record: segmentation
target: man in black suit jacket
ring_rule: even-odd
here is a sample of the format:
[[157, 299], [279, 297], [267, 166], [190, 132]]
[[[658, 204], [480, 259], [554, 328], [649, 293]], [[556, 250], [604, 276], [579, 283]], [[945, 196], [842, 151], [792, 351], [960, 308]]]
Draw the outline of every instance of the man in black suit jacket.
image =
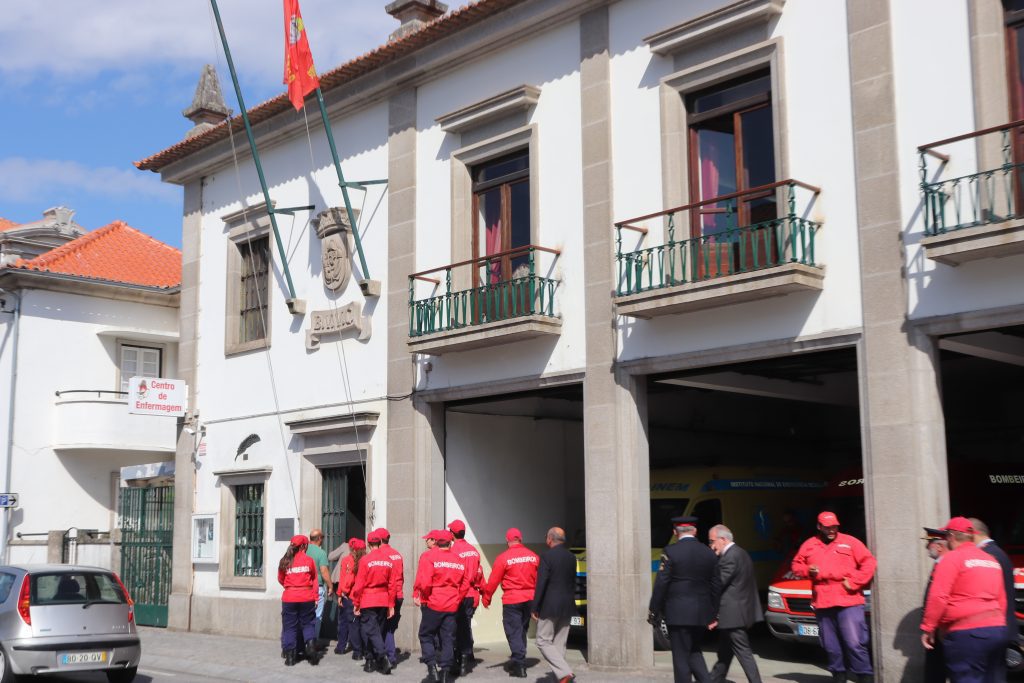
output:
[[[989, 535], [989, 529], [984, 522], [976, 518], [969, 518], [974, 530], [973, 535], [976, 546], [994, 557], [1001, 567], [1006, 594], [1007, 614], [1007, 646], [1016, 641], [1019, 633], [1015, 612], [1015, 589], [1013, 573], [1014, 569], [1012, 562], [1006, 553]], [[1000, 657], [994, 680], [1003, 681], [1007, 675], [1005, 658]]]
[[695, 678], [698, 683], [710, 683], [709, 674], [701, 652], [701, 640], [718, 613], [721, 583], [717, 568], [717, 558], [711, 550], [696, 539], [696, 517], [683, 516], [672, 518], [678, 542], [664, 549], [649, 608], [649, 622], [656, 624], [660, 614], [668, 627], [673, 656], [674, 679], [676, 683], [690, 683]]
[[536, 641], [538, 648], [553, 670], [560, 683], [564, 683], [574, 679], [574, 673], [565, 659], [566, 643], [570, 628], [570, 619], [578, 614], [575, 603], [576, 557], [565, 545], [565, 531], [555, 526], [547, 532], [546, 543], [549, 549], [540, 556], [532, 612], [533, 619], [537, 620]]
[[719, 683], [724, 682], [734, 655], [750, 683], [761, 683], [758, 667], [754, 658], [747, 632], [754, 624], [764, 620], [757, 590], [753, 564], [749, 554], [735, 543], [730, 528], [720, 524], [713, 527], [709, 532], [709, 545], [719, 557], [718, 568], [722, 589], [717, 622], [711, 625], [719, 630], [718, 659], [711, 672], [712, 682]]

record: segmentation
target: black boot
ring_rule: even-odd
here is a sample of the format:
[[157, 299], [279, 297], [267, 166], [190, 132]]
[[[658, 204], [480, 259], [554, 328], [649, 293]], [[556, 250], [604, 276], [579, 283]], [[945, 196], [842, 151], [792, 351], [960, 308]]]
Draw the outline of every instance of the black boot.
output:
[[439, 669], [438, 683], [450, 683], [455, 679], [451, 675], [447, 669]]
[[392, 670], [392, 666], [386, 655], [382, 655], [378, 661], [377, 670], [381, 673], [385, 675], [389, 675]]
[[360, 652], [355, 652], [355, 650], [352, 654], [352, 660], [356, 661], [360, 661], [363, 660], [363, 654]]
[[314, 640], [306, 644], [305, 651], [306, 658], [312, 666], [318, 665], [322, 655], [317, 646]]
[[833, 683], [846, 683], [847, 679], [845, 671], [840, 671], [838, 672], [832, 672], [832, 677]]
[[435, 664], [427, 664], [427, 676], [426, 680], [430, 683], [436, 683], [440, 680], [439, 677], [438, 670]]
[[367, 673], [371, 673], [376, 670], [374, 657], [367, 655], [364, 662], [363, 671]]
[[511, 675], [514, 677], [523, 678], [527, 678], [527, 670], [525, 664], [519, 663], [514, 665]]
[[469, 675], [473, 668], [474, 658], [472, 655], [463, 655], [460, 660], [458, 667], [454, 670], [458, 672], [458, 676], [464, 677]]
[[284, 662], [285, 666], [294, 666], [296, 662], [296, 654], [295, 650], [285, 650], [284, 653]]

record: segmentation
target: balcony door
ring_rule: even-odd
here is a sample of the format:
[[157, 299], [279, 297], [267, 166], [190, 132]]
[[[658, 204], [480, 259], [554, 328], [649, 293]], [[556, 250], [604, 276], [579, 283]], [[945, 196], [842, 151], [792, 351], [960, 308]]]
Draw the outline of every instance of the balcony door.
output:
[[[1018, 121], [1024, 119], [1024, 0], [1004, 0], [1006, 28], [1006, 39], [1008, 87], [1010, 106], [1010, 121]], [[1024, 179], [1021, 172], [1021, 166], [1024, 162], [1024, 126], [1010, 129], [1014, 166], [1014, 213], [1020, 214], [1024, 192]]]
[[[477, 166], [473, 170], [473, 210], [474, 218], [473, 241], [473, 259], [484, 259], [488, 256], [527, 246], [531, 244], [529, 168], [529, 155], [527, 149]], [[524, 275], [523, 269], [528, 265], [528, 256], [525, 252], [511, 257], [507, 256], [488, 261], [479, 261], [474, 271], [474, 285], [495, 285]]]
[[[702, 202], [771, 184], [776, 182], [773, 116], [769, 73], [761, 73], [690, 95], [687, 102], [690, 150], [689, 166], [690, 196], [694, 202]], [[736, 230], [776, 219], [778, 215], [775, 189], [705, 203], [693, 209], [690, 218], [690, 237], [694, 239], [697, 277], [712, 277], [726, 274], [741, 267], [750, 267], [754, 250], [774, 245], [770, 235], [762, 232], [738, 234]]]

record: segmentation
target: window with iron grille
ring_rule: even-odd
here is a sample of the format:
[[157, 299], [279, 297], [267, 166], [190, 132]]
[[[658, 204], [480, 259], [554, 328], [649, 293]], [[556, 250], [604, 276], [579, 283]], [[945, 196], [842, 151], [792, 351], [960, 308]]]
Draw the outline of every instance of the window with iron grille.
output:
[[254, 484], [236, 485], [234, 489], [236, 506], [235, 511], [234, 576], [255, 577], [263, 576], [264, 558], [264, 483]]
[[237, 246], [241, 256], [239, 310], [240, 318], [239, 325], [238, 342], [242, 343], [266, 339], [266, 319], [268, 311], [269, 236], [263, 236], [238, 242]]

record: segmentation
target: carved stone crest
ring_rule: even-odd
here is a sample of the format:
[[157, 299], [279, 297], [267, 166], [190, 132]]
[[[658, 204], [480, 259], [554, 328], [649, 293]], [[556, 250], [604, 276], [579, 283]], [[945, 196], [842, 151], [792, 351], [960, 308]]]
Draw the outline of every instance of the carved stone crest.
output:
[[[324, 286], [333, 291], [342, 291], [347, 285], [352, 274], [351, 261], [352, 246], [351, 239], [352, 227], [348, 219], [347, 211], [340, 207], [330, 207], [317, 215], [313, 222], [318, 236], [321, 240], [323, 275]], [[352, 211], [358, 218], [358, 211]]]

